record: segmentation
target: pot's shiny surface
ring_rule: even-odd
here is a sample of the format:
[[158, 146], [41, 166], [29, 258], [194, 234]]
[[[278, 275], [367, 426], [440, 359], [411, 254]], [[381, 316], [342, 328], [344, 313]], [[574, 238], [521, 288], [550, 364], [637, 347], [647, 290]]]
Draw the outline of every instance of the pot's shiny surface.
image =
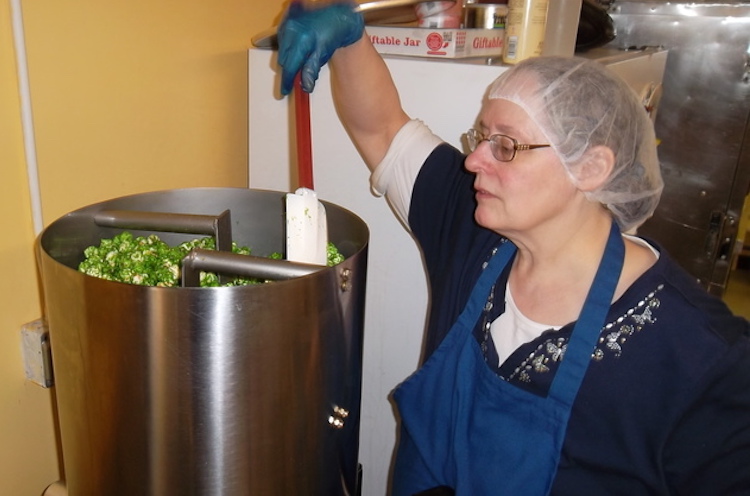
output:
[[[97, 226], [92, 219], [97, 212], [109, 209], [216, 215], [226, 209], [231, 210], [233, 238], [260, 256], [284, 250], [283, 193], [242, 189], [211, 188], [163, 191], [115, 199], [74, 211], [51, 224], [39, 237], [38, 250], [53, 357], [62, 451], [68, 491], [75, 496], [99, 495], [334, 495], [353, 494], [356, 488], [364, 304], [368, 229], [358, 217], [339, 207], [326, 203], [330, 239], [347, 258], [343, 263], [308, 275], [257, 286], [209, 288], [161, 288], [130, 285], [93, 278], [75, 270], [85, 248], [117, 233], [121, 229]], [[169, 243], [197, 237], [193, 235], [158, 233]]]

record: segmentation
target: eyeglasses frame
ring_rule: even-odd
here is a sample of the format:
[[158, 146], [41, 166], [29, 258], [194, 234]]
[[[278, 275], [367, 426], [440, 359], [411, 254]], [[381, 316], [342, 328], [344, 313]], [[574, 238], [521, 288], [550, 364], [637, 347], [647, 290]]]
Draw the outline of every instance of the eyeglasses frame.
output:
[[[490, 147], [493, 157], [500, 162], [510, 162], [514, 160], [518, 151], [532, 150], [540, 148], [551, 147], [551, 144], [521, 144], [513, 137], [500, 133], [487, 136], [472, 127], [466, 133], [468, 143], [470, 151], [475, 151], [482, 142], [487, 141], [490, 143]], [[510, 159], [506, 160], [499, 158], [495, 152], [496, 148], [495, 141], [498, 138], [508, 138], [513, 144], [513, 153]], [[471, 144], [473, 140], [476, 144], [472, 148]]]

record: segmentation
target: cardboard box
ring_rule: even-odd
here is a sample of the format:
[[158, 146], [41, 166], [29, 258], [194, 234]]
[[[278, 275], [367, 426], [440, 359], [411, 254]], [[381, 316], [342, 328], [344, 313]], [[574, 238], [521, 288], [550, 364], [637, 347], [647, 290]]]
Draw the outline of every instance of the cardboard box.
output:
[[502, 55], [505, 29], [444, 29], [409, 27], [383, 26], [366, 26], [366, 30], [378, 53], [385, 54], [440, 58], [497, 57]]

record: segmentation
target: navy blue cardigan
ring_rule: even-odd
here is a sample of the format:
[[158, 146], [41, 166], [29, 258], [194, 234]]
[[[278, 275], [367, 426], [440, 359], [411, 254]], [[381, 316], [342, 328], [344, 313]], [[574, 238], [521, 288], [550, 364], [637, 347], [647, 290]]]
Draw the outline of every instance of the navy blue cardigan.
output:
[[[732, 315], [721, 300], [707, 293], [662, 250], [659, 260], [613, 304], [589, 368], [574, 405], [552, 494], [559, 495], [750, 494], [750, 323]], [[473, 214], [475, 206], [472, 175], [463, 168], [464, 155], [446, 143], [438, 147], [426, 161], [414, 185], [408, 222], [421, 247], [429, 277], [431, 301], [423, 360], [434, 351], [460, 313], [491, 249], [499, 243], [500, 236], [475, 224]], [[496, 370], [500, 377], [539, 395], [546, 395], [574, 323], [547, 333], [520, 347]], [[498, 281], [496, 313], [504, 312], [504, 281]]]

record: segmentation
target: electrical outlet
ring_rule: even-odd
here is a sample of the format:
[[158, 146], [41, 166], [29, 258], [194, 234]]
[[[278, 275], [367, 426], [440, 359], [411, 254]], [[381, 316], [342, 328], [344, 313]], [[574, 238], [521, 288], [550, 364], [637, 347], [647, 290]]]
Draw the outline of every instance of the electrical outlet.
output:
[[21, 329], [21, 336], [22, 350], [25, 372], [27, 378], [45, 388], [51, 387], [54, 383], [52, 369], [51, 351], [49, 341], [49, 334], [46, 325], [42, 319], [37, 320], [24, 324]]

